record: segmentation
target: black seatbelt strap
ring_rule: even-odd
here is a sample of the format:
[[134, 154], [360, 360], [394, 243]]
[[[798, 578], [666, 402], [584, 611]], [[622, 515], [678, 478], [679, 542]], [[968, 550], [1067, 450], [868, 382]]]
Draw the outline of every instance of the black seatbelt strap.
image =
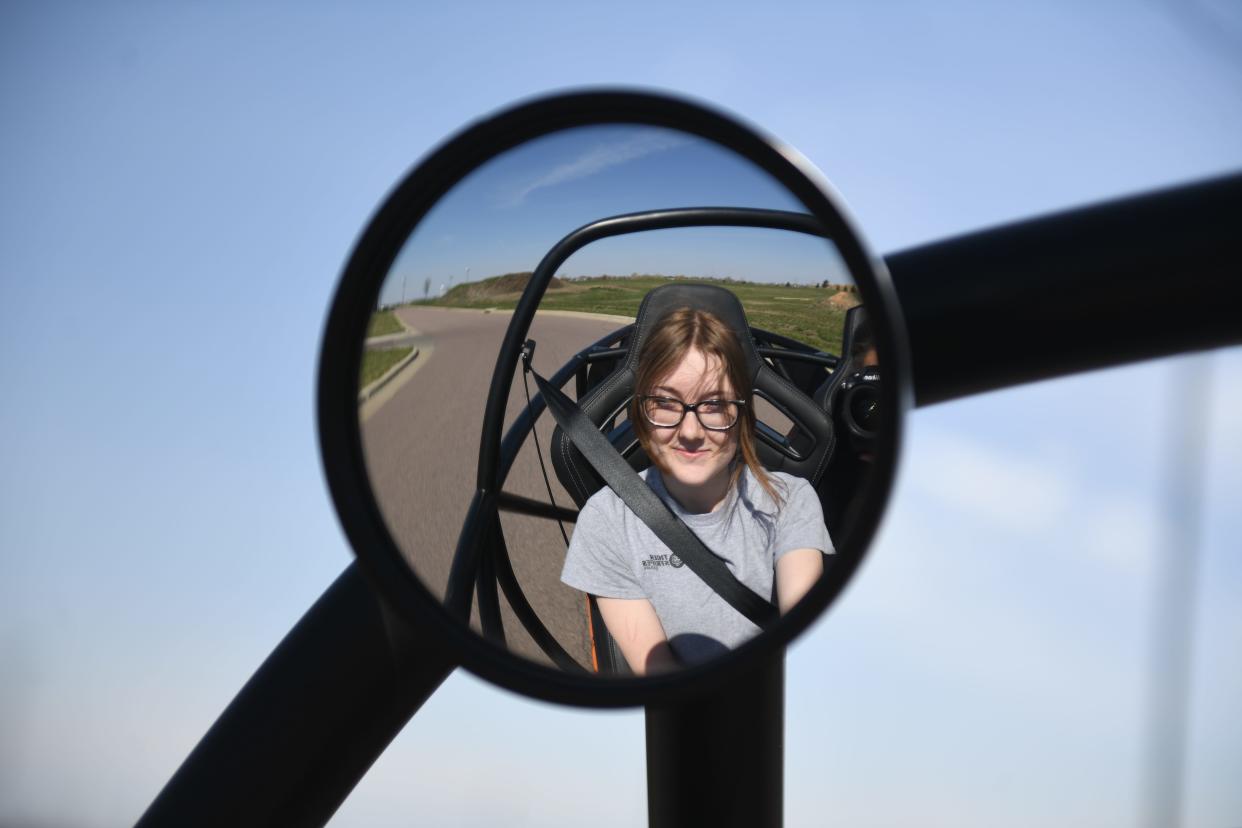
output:
[[696, 535], [681, 521], [622, 457], [574, 401], [535, 372], [529, 362], [534, 344], [529, 340], [523, 350], [523, 366], [534, 378], [550, 413], [580, 452], [607, 484], [655, 535], [701, 579], [737, 611], [761, 628], [769, 627], [779, 618], [776, 607], [739, 581], [728, 568], [725, 562], [708, 549]]

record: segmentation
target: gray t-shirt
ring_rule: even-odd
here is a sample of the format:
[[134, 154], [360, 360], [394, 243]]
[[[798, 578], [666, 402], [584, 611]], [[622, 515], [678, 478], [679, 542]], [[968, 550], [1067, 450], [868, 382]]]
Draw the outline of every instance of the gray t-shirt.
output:
[[[737, 646], [756, 634], [760, 629], [721, 598], [663, 544], [611, 489], [605, 487], [589, 499], [579, 514], [560, 579], [570, 586], [600, 597], [650, 599], [676, 655], [686, 665], [707, 660]], [[687, 513], [666, 490], [658, 470], [653, 467], [642, 473], [649, 486], [728, 567], [732, 574], [762, 597], [775, 599], [774, 565], [781, 556], [796, 549], [813, 548], [830, 554], [833, 550], [816, 493], [806, 480], [783, 473], [771, 473], [785, 502], [779, 510], [750, 470], [746, 468], [724, 503], [708, 514]]]

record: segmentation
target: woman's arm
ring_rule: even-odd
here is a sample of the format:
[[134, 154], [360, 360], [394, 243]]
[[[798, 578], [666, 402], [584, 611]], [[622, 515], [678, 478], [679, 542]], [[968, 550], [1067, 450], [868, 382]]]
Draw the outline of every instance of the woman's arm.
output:
[[817, 549], [804, 548], [791, 551], [783, 555], [777, 560], [775, 568], [777, 600], [780, 613], [784, 614], [801, 599], [823, 574], [823, 554]]
[[616, 641], [632, 671], [636, 675], [645, 675], [680, 667], [672, 651], [661, 623], [650, 601], [646, 598], [628, 599], [597, 597], [597, 604], [608, 631]]

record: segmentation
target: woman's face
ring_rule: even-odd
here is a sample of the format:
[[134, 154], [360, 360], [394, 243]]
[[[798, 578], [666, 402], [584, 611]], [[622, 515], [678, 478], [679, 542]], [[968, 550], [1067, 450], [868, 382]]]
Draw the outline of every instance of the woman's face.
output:
[[[710, 510], [726, 495], [731, 462], [737, 451], [737, 424], [726, 431], [708, 430], [703, 427], [694, 413], [687, 411], [679, 426], [671, 427], [654, 427], [650, 429], [652, 459], [664, 472], [671, 493], [688, 508], [706, 505]], [[697, 349], [690, 349], [670, 374], [657, 381], [656, 386], [646, 390], [645, 394], [670, 397], [689, 404], [711, 399], [737, 399], [736, 394], [724, 373], [719, 359], [707, 356]], [[711, 503], [689, 503], [683, 498], [697, 490], [710, 497]]]

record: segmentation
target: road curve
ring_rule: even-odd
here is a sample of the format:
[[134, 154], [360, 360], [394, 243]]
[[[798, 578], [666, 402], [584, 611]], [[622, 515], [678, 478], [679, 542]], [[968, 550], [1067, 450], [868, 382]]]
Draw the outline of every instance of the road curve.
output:
[[[425, 348], [407, 377], [398, 376], [391, 384], [396, 388], [379, 406], [369, 410], [362, 426], [364, 452], [371, 481], [384, 518], [409, 564], [435, 597], [442, 598], [465, 513], [474, 491], [483, 412], [499, 346], [511, 317], [508, 313], [406, 306], [395, 311], [406, 325], [416, 330]], [[583, 594], [559, 583], [566, 547], [555, 522], [502, 513], [502, 524], [515, 572], [528, 600], [562, 646], [584, 666], [590, 666], [590, 654]], [[535, 368], [546, 377], [558, 370], [573, 354], [624, 324], [613, 318], [538, 314], [528, 335], [537, 341]], [[547, 502], [547, 493], [532, 440], [527, 440], [504, 486], [505, 490]], [[508, 644], [513, 651], [544, 664], [551, 664], [520, 625], [502, 594], [502, 612]], [[572, 500], [559, 485], [546, 454], [554, 424], [545, 413], [537, 427], [556, 503], [572, 506]], [[506, 426], [526, 404], [519, 371], [510, 394]], [[477, 611], [471, 622], [477, 629]]]

